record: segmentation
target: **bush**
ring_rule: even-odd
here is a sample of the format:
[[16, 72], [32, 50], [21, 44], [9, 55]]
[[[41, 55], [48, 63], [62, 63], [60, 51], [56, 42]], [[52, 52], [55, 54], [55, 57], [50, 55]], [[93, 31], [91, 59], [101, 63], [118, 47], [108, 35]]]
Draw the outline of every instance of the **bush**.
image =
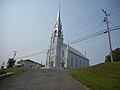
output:
[[[120, 48], [116, 48], [115, 50], [112, 50], [113, 61], [116, 62], [116, 61], [120, 61]], [[105, 62], [111, 62], [110, 54], [109, 56], [108, 54], [105, 58]]]
[[1, 70], [0, 71], [0, 75], [5, 74], [8, 72]]

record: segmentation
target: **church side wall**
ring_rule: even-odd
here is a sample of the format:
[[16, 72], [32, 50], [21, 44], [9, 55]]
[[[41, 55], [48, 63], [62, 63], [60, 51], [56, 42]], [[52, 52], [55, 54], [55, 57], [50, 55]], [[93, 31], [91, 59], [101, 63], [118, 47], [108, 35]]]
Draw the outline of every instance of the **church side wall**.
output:
[[75, 53], [69, 51], [68, 56], [69, 57], [68, 61], [69, 63], [68, 64], [68, 68], [79, 68], [88, 67], [89, 65], [89, 60], [80, 56], [75, 54]]

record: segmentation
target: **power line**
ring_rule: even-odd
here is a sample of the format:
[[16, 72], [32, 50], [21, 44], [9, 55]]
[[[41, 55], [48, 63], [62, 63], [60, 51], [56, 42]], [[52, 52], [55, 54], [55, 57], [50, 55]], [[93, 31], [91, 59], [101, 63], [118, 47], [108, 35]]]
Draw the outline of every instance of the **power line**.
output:
[[[77, 28], [72, 30], [76, 31], [74, 30], [79, 30], [81, 29], [77, 29], [80, 27]], [[111, 24], [114, 26], [117, 26], [112, 23]], [[120, 11], [118, 10], [116, 11], [114, 12], [116, 12]], [[73, 34], [73, 32], [69, 32], [72, 34]], [[67, 32], [67, 34], [68, 34], [68, 33]], [[78, 34], [78, 33], [77, 32], [77, 34]]]
[[80, 25], [82, 22], [82, 25], [85, 21], [85, 23], [90, 20], [93, 19], [93, 16], [95, 19], [96, 15], [97, 14], [99, 14], [97, 13], [101, 11], [97, 11], [95, 12], [92, 14], [91, 14], [88, 16], [84, 18], [79, 20], [79, 21], [72, 24], [64, 28], [65, 32], [71, 30], [69, 28], [73, 27], [71, 28], [76, 27], [76, 25]]
[[111, 21], [110, 23], [111, 25], [115, 26], [117, 25], [114, 25]]
[[115, 31], [120, 30], [120, 28], [116, 28], [111, 30], [109, 31]]
[[[80, 24], [79, 23], [84, 21], [84, 20], [88, 19], [93, 16], [95, 15], [96, 17], [96, 13], [97, 15], [99, 11], [100, 13], [101, 9], [100, 9], [95, 12], [84, 18], [79, 20], [79, 21], [67, 26], [67, 27], [64, 28], [64, 29], [66, 33], [66, 29], [70, 30], [68, 28], [75, 26], [76, 24]], [[104, 7], [104, 9], [107, 9], [115, 7], [115, 5], [119, 4], [120, 2], [116, 2], [108, 6]], [[85, 22], [86, 22], [87, 21], [85, 21]]]
[[50, 39], [46, 39], [38, 42], [25, 47], [17, 49], [16, 51], [19, 51], [27, 49], [39, 44], [43, 44], [41, 43], [48, 41]]
[[[66, 35], [72, 32], [72, 31], [76, 31], [79, 30], [80, 27], [86, 26], [90, 24], [93, 24], [91, 23], [97, 19], [93, 18], [93, 21], [91, 18], [91, 21], [90, 20], [86, 21], [88, 22], [88, 23], [85, 24], [81, 22], [81, 25], [75, 26], [77, 27], [71, 30], [68, 31], [70, 32], [64, 34]], [[90, 21], [89, 23], [88, 21]]]
[[28, 50], [21, 51], [20, 50], [19, 55], [25, 55], [31, 52], [36, 52], [40, 50], [42, 50], [47, 47], [49, 46], [47, 44], [43, 45], [45, 46], [41, 45], [35, 48], [32, 48]]
[[[88, 30], [93, 30], [93, 26], [92, 28], [84, 29], [78, 29], [80, 28], [76, 29], [82, 32], [80, 32], [74, 33], [72, 32], [68, 35], [73, 34], [77, 35], [83, 33]], [[95, 27], [99, 28], [97, 27], [102, 27], [100, 24]], [[65, 39], [69, 39], [71, 36], [72, 38], [72, 35], [68, 38], [69, 37], [65, 38]]]
[[87, 36], [77, 39], [69, 43], [70, 45], [83, 41], [96, 36], [103, 34], [105, 32], [101, 31], [103, 32], [97, 32], [93, 34], [91, 34]]
[[120, 12], [120, 10], [114, 10], [116, 11], [112, 11], [111, 14], [113, 14], [117, 12]]
[[[69, 43], [69, 45], [75, 44], [80, 42], [83, 41], [84, 41], [91, 38], [102, 34], [107, 33], [107, 31], [105, 31], [100, 33], [99, 33], [92, 36], [81, 39], [74, 42]], [[118, 29], [109, 30], [112, 31], [114, 31], [119, 29], [120, 31], [120, 28], [116, 28]]]
[[[70, 45], [83, 41], [91, 38], [102, 34], [107, 33], [106, 29], [101, 31], [88, 35], [83, 37], [72, 41], [69, 43]], [[113, 27], [109, 29], [111, 30], [109, 31], [114, 31], [120, 29], [120, 28], [117, 28]], [[118, 26], [117, 25], [117, 27], [118, 27]], [[113, 28], [113, 29], [112, 30], [112, 28]]]
[[[71, 31], [75, 30], [73, 31], [80, 30], [78, 29], [80, 26], [80, 25], [75, 27], [78, 27], [76, 28], [75, 28]], [[73, 33], [74, 32], [69, 32], [67, 33], [66, 34], [66, 35], [71, 33], [72, 35]], [[87, 23], [88, 26], [88, 24], [93, 24], [91, 23]], [[83, 26], [86, 25], [85, 23], [84, 25], [81, 26]], [[116, 4], [118, 4], [117, 2]], [[116, 12], [117, 12], [117, 11], [116, 10]], [[115, 26], [115, 25], [114, 24], [114, 26]], [[85, 28], [85, 30], [86, 30], [86, 29]], [[78, 33], [77, 32], [77, 34], [78, 34]]]
[[116, 2], [112, 4], [105, 7], [102, 8], [104, 9], [108, 9], [106, 10], [112, 9], [118, 4], [120, 4], [120, 1]]
[[25, 58], [34, 56], [42, 54], [46, 52], [48, 50], [44, 50], [44, 51], [39, 52], [28, 55], [15, 58], [18, 59]]
[[116, 4], [111, 6], [111, 7], [107, 9], [108, 8], [103, 8], [107, 10], [108, 10], [108, 11], [116, 8], [120, 6], [120, 2], [116, 3]]

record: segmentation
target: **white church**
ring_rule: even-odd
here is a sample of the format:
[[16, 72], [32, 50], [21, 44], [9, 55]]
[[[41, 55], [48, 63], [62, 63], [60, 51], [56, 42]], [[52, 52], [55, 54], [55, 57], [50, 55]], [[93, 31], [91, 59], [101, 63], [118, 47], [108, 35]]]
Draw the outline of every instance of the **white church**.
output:
[[52, 34], [50, 46], [48, 50], [47, 55], [46, 66], [50, 68], [52, 67], [61, 68], [79, 68], [88, 67], [89, 65], [89, 59], [86, 58], [82, 53], [68, 45], [63, 42], [64, 38], [63, 37], [62, 29], [62, 25], [60, 17], [60, 7], [59, 7], [57, 15], [56, 23], [55, 23], [53, 32]]

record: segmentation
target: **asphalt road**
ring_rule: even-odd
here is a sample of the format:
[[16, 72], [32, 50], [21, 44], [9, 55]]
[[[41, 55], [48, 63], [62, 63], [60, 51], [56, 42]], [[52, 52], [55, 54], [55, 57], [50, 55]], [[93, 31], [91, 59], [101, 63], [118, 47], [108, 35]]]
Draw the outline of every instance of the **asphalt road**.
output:
[[22, 73], [13, 77], [11, 77], [8, 79], [7, 79], [0, 81], [0, 90], [88, 90], [88, 89], [73, 79], [70, 75], [68, 70], [62, 69], [26, 69], [25, 72]]

